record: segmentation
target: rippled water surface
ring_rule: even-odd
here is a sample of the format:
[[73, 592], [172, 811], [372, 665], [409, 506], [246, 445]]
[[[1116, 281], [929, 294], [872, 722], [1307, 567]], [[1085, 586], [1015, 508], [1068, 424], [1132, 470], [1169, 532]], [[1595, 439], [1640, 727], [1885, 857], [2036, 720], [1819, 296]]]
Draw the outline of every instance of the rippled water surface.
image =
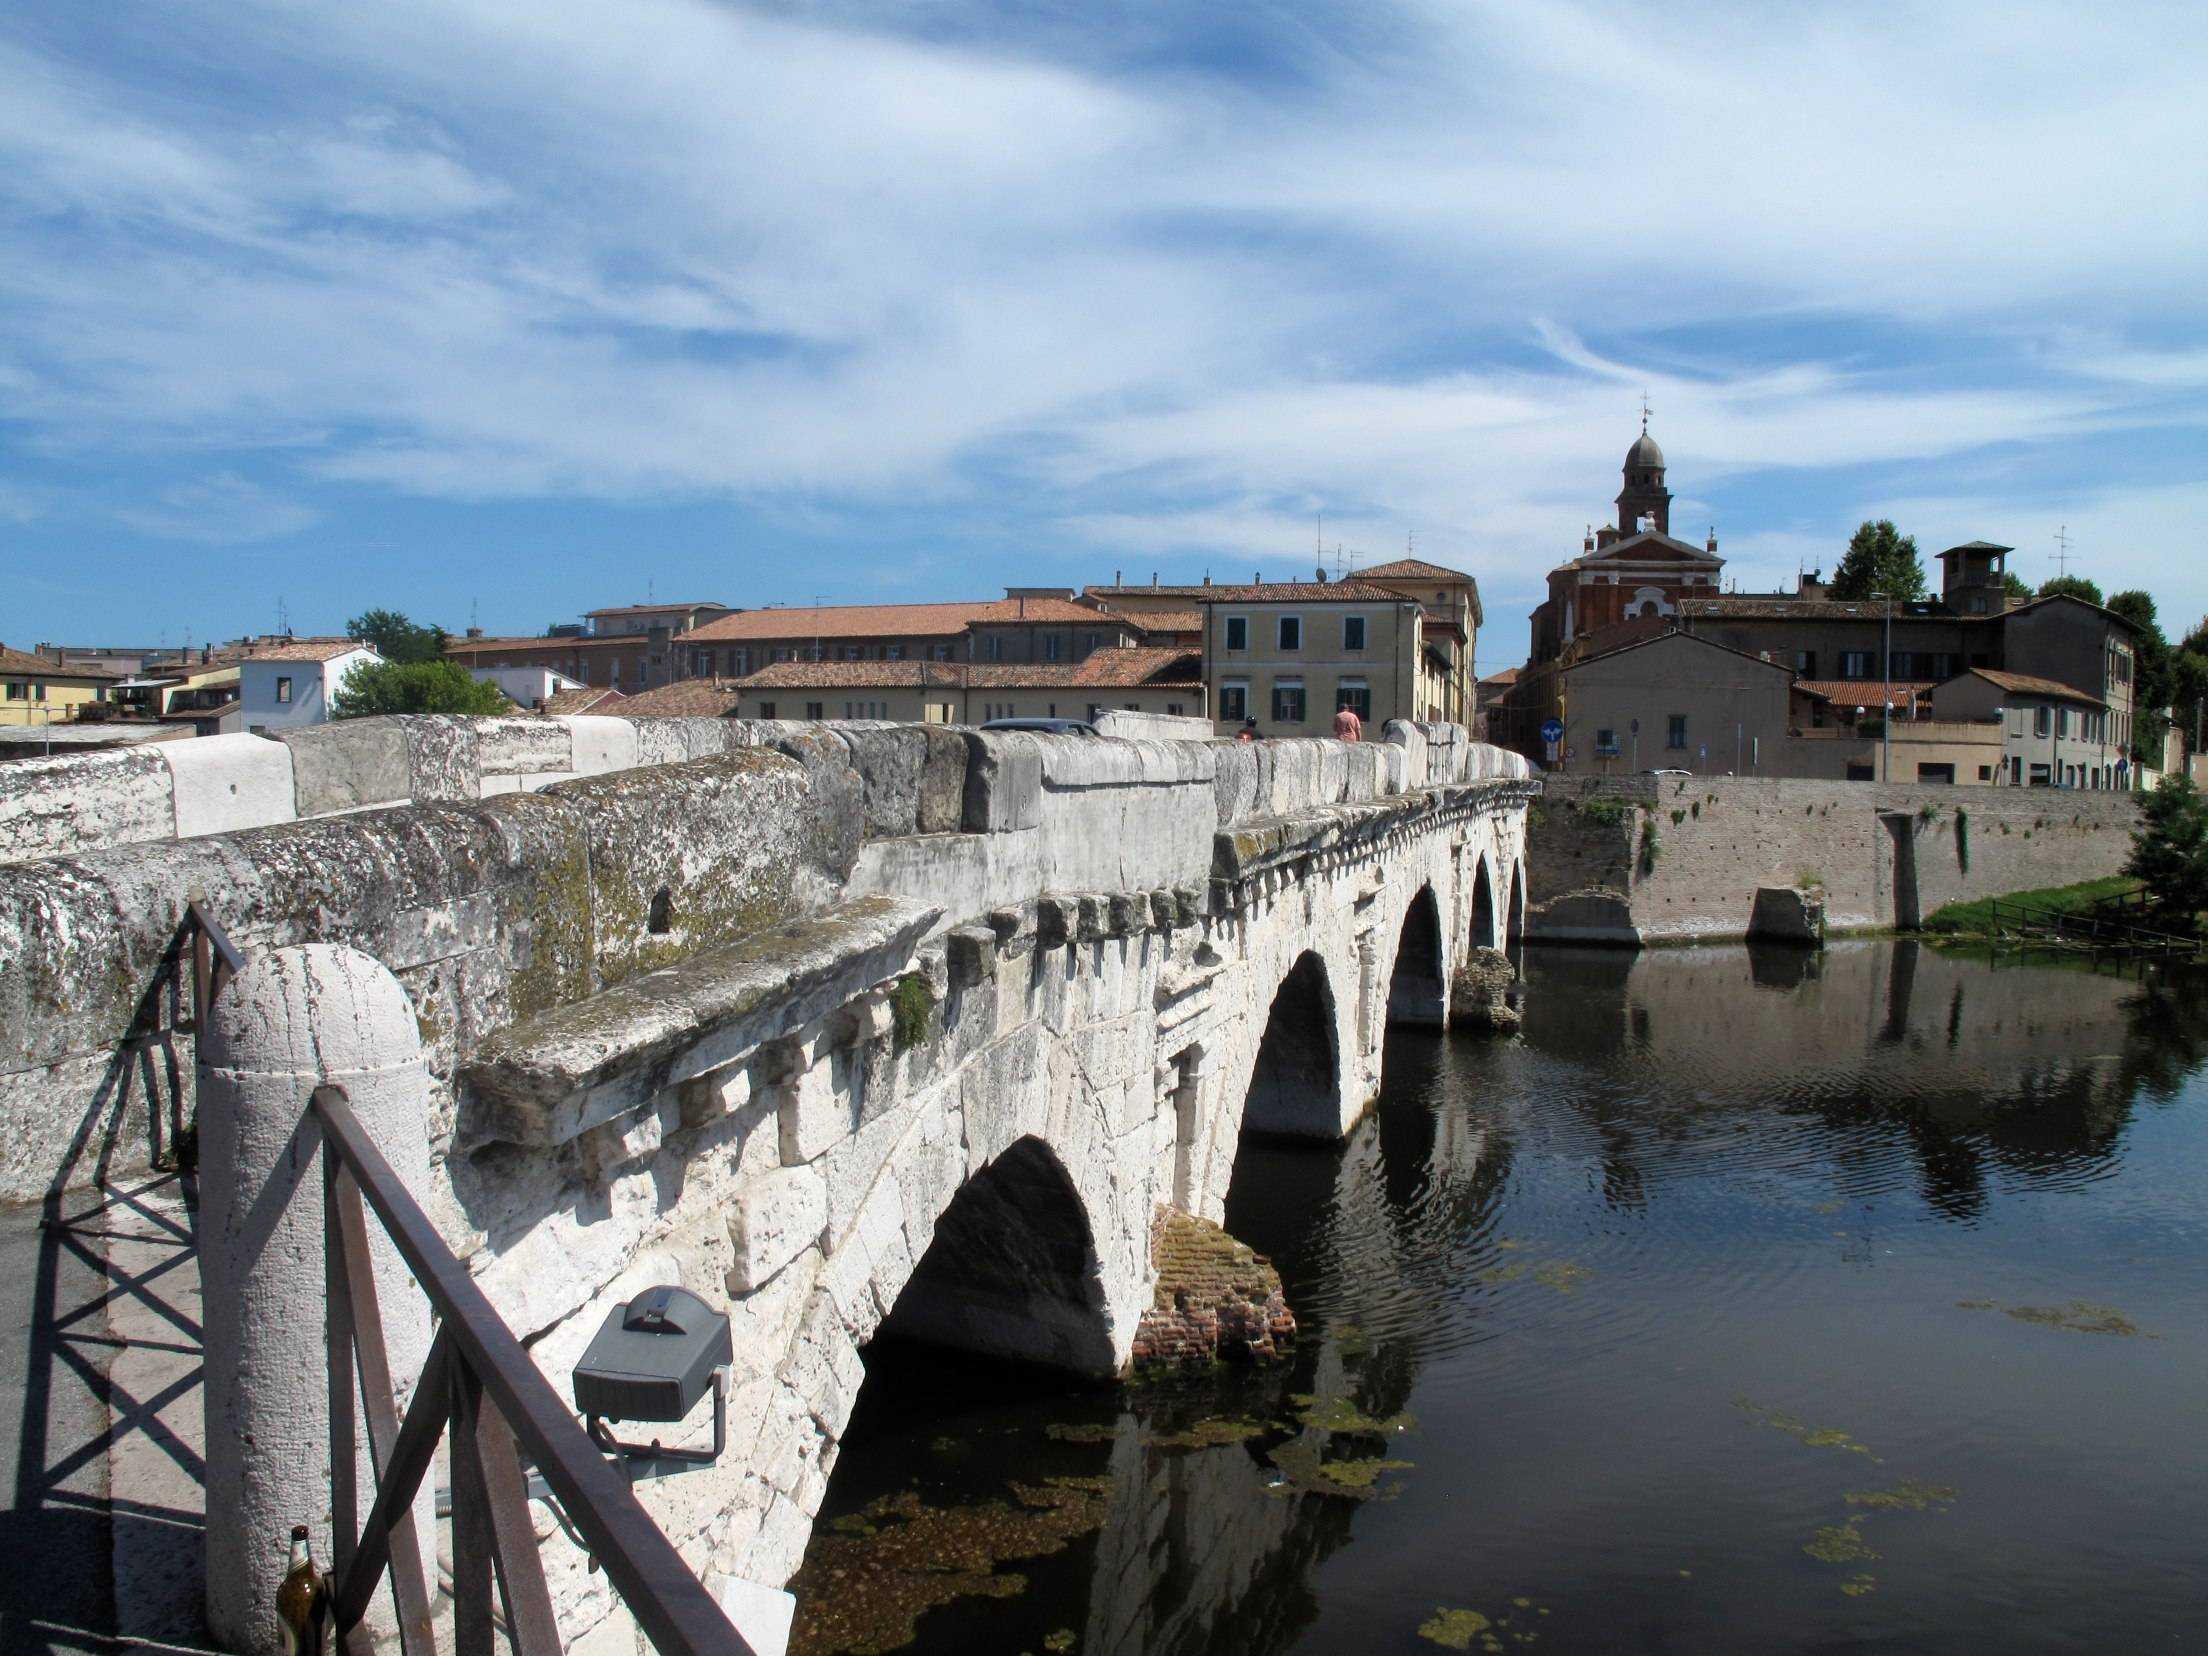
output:
[[1856, 943], [1811, 960], [1731, 949], [1531, 956], [1524, 1035], [1500, 1042], [1395, 1036], [1380, 1106], [1340, 1148], [1243, 1145], [1227, 1224], [1279, 1263], [1304, 1336], [1291, 1363], [1129, 1391], [1082, 1391], [885, 1345], [869, 1354], [869, 1379], [802, 1576], [799, 1647], [1092, 1652], [2201, 1649], [2208, 1623], [2208, 985], [1947, 957], [1908, 944]]

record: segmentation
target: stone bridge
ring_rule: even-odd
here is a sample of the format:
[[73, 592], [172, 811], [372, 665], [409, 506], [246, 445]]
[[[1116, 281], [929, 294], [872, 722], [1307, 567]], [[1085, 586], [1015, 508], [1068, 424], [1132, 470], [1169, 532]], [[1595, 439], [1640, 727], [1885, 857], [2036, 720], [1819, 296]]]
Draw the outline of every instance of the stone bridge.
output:
[[[1526, 893], [1524, 762], [1445, 726], [1392, 725], [1378, 743], [1117, 741], [882, 726], [532, 719], [376, 721], [239, 755], [259, 803], [186, 811], [191, 757], [102, 820], [103, 781], [66, 759], [0, 785], [0, 855], [11, 822], [67, 820], [72, 854], [42, 857], [22, 827], [0, 875], [0, 1088], [8, 1194], [35, 1197], [141, 1165], [199, 1076], [211, 1111], [292, 1065], [305, 1091], [334, 1061], [301, 994], [322, 973], [387, 981], [348, 1015], [377, 1061], [419, 1079], [371, 1122], [458, 1254], [558, 1389], [611, 1306], [650, 1284], [678, 1283], [729, 1309], [736, 1328], [727, 1453], [709, 1469], [639, 1487], [656, 1518], [703, 1574], [780, 1585], [798, 1566], [878, 1330], [1107, 1377], [1126, 1368], [1158, 1290], [1151, 1238], [1166, 1209], [1219, 1221], [1242, 1132], [1338, 1141], [1377, 1094], [1387, 1024], [1442, 1025], [1458, 958], [1516, 934]], [[248, 1552], [295, 1516], [319, 1472], [223, 1469], [271, 1407], [324, 1408], [317, 1352], [289, 1405], [217, 1386], [226, 1342], [256, 1339], [222, 1311], [216, 1256], [231, 1172], [209, 1167], [210, 1481], [236, 1480]], [[249, 956], [211, 1015], [199, 1053], [148, 1004], [150, 986], [194, 895]], [[604, 1583], [548, 1524], [545, 1556], [565, 1634], [626, 1648], [633, 1635]], [[266, 1585], [226, 1580], [218, 1558], [208, 1584], [217, 1633], [249, 1625]]]

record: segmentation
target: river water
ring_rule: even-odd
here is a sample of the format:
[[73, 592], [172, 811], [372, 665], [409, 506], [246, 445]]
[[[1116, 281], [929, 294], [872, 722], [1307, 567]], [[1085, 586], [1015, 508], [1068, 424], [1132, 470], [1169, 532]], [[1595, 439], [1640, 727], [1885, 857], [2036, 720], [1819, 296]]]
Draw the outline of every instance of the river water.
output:
[[1340, 1148], [1244, 1143], [1228, 1205], [1228, 1228], [1277, 1261], [1303, 1332], [1292, 1361], [1129, 1389], [1086, 1389], [880, 1342], [802, 1574], [797, 1650], [1279, 1652], [2203, 1649], [2208, 1627], [2208, 979], [2151, 980], [1860, 941], [1811, 957], [1734, 949], [1531, 953], [1522, 1037], [1391, 1036], [1382, 1101]]

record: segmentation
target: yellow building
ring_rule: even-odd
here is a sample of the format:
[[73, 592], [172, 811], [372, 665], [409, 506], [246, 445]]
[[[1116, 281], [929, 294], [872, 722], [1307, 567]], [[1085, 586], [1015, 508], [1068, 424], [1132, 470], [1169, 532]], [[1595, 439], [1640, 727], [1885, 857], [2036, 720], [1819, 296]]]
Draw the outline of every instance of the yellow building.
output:
[[1478, 709], [1476, 657], [1478, 627], [1484, 622], [1484, 611], [1474, 576], [1415, 558], [1405, 558], [1354, 572], [1354, 580], [1384, 587], [1421, 604], [1424, 611], [1422, 633], [1424, 663], [1421, 672], [1431, 688], [1428, 717], [1472, 727]]
[[112, 671], [78, 666], [66, 667], [39, 657], [0, 646], [0, 725], [42, 725], [76, 720], [80, 707], [107, 702], [110, 687], [121, 675]]
[[1447, 663], [1426, 657], [1423, 602], [1360, 579], [1207, 587], [1199, 601], [1206, 615], [1203, 681], [1212, 689], [1212, 715], [1219, 734], [1234, 734], [1252, 719], [1263, 737], [1331, 736], [1337, 711], [1354, 710], [1375, 737], [1390, 719], [1440, 719], [1447, 716], [1449, 675]]

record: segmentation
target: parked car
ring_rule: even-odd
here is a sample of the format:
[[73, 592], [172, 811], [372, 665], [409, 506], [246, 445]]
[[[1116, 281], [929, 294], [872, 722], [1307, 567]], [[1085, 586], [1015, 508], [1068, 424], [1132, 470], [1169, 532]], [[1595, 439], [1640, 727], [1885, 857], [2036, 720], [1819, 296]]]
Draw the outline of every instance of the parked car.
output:
[[1644, 770], [1641, 774], [1657, 777], [1687, 777], [1692, 775], [1691, 771], [1680, 768], [1650, 768]]
[[980, 728], [985, 731], [1024, 731], [1041, 734], [1080, 735], [1095, 736], [1099, 734], [1093, 725], [1084, 720], [1052, 717], [1012, 717], [986, 721]]

